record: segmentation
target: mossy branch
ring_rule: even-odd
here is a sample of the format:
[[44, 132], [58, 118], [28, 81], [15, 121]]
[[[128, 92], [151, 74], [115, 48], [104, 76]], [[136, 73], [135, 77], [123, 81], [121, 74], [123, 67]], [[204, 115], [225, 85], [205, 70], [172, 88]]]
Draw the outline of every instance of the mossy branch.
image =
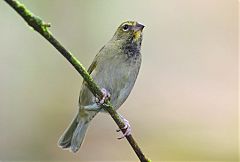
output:
[[[49, 23], [45, 23], [42, 19], [36, 16], [32, 13], [22, 4], [16, 0], [5, 0], [5, 2], [9, 4], [28, 24], [30, 26], [36, 31], [39, 33], [46, 39], [64, 56], [74, 67], [81, 75], [87, 84], [87, 85], [89, 89], [94, 95], [100, 99], [103, 95], [99, 87], [94, 81], [93, 79], [85, 69], [81, 63], [67, 50], [63, 47], [57, 39], [55, 39], [49, 30], [50, 25]], [[125, 132], [124, 127], [125, 126], [120, 117], [114, 109], [109, 101], [107, 101], [104, 105], [103, 103], [103, 108], [109, 113], [123, 133]], [[141, 162], [148, 162], [151, 161], [147, 159], [134, 139], [132, 135], [130, 135], [126, 137], [126, 138], [132, 147]]]

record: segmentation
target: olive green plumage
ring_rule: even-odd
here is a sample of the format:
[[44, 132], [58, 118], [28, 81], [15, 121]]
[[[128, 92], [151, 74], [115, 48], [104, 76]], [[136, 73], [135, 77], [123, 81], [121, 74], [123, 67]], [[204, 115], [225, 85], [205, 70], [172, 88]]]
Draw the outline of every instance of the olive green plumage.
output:
[[[139, 70], [141, 63], [141, 53], [140, 53], [142, 38], [142, 30], [144, 26], [134, 21], [126, 21], [120, 25], [112, 38], [99, 52], [94, 59], [88, 70], [91, 75], [96, 83], [102, 88], [104, 88], [111, 94], [110, 101], [115, 109], [118, 109], [128, 97], [135, 83]], [[87, 87], [84, 81], [80, 92], [79, 103], [79, 111], [75, 118], [72, 122], [68, 129], [63, 134], [59, 141], [59, 145], [60, 147], [69, 149], [73, 152], [77, 152], [79, 149], [83, 141], [89, 123], [96, 114], [100, 111], [105, 111], [99, 109], [99, 104], [96, 103], [96, 99]]]

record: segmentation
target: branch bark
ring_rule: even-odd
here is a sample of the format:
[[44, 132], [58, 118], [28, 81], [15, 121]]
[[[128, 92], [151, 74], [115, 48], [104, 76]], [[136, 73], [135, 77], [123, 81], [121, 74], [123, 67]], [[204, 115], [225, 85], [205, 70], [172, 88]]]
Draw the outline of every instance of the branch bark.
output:
[[[63, 47], [57, 39], [55, 39], [49, 30], [50, 24], [46, 23], [40, 18], [32, 13], [22, 4], [16, 0], [5, 0], [5, 2], [11, 6], [28, 24], [30, 26], [52, 44], [65, 58], [70, 62], [83, 78], [86, 82], [90, 91], [97, 97], [100, 99], [103, 95], [100, 89], [86, 70], [80, 62], [67, 50]], [[118, 126], [122, 131], [123, 133], [125, 132], [124, 127], [125, 126], [120, 117], [114, 109], [109, 101], [108, 101], [101, 107], [103, 108], [109, 113]], [[134, 139], [132, 135], [130, 135], [126, 137], [126, 138], [138, 157], [141, 162], [150, 162], [150, 160], [145, 157], [145, 156], [138, 145]]]

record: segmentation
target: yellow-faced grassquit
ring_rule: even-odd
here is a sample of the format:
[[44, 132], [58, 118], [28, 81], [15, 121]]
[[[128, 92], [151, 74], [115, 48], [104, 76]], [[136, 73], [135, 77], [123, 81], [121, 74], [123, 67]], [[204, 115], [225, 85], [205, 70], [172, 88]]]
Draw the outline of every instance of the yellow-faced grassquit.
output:
[[[102, 88], [101, 90], [105, 96], [100, 101], [94, 97], [94, 96], [87, 87], [85, 82], [83, 82], [80, 93], [79, 102], [79, 110], [76, 116], [70, 125], [65, 131], [61, 137], [58, 144], [61, 148], [68, 149], [73, 152], [77, 152], [82, 144], [85, 134], [90, 122], [98, 112], [105, 111], [102, 109], [100, 109], [100, 105], [104, 103], [105, 99], [109, 99], [113, 106], [116, 111], [121, 106], [129, 95], [135, 83], [140, 68], [141, 62], [141, 54], [142, 32], [144, 25], [134, 21], [126, 21], [120, 25], [112, 38], [99, 52], [95, 57], [93, 61], [88, 70], [88, 71], [96, 83]], [[121, 116], [126, 125], [126, 131], [122, 137], [129, 135], [131, 131], [128, 121]]]

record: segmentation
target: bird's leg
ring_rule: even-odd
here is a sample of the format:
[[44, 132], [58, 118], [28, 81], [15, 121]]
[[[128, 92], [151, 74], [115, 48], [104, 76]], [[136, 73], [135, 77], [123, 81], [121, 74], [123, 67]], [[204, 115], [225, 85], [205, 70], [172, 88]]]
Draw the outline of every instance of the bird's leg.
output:
[[104, 88], [102, 88], [101, 91], [103, 94], [103, 96], [101, 100], [99, 100], [96, 96], [95, 101], [97, 101], [89, 105], [84, 106], [84, 109], [88, 111], [99, 111], [101, 109], [101, 105], [105, 103], [104, 102], [110, 98], [110, 93]]
[[102, 105], [106, 100], [110, 99], [110, 95], [111, 96], [109, 92], [104, 88], [102, 88], [101, 91], [103, 94], [103, 96], [100, 101], [97, 97], [96, 100], [96, 102], [100, 105]]
[[128, 120], [126, 120], [123, 116], [118, 113], [125, 125], [123, 128], [116, 130], [118, 132], [122, 131], [120, 130], [125, 130], [125, 133], [124, 131], [123, 136], [117, 138], [120, 139], [121, 139], [127, 136], [131, 135], [131, 128]]

